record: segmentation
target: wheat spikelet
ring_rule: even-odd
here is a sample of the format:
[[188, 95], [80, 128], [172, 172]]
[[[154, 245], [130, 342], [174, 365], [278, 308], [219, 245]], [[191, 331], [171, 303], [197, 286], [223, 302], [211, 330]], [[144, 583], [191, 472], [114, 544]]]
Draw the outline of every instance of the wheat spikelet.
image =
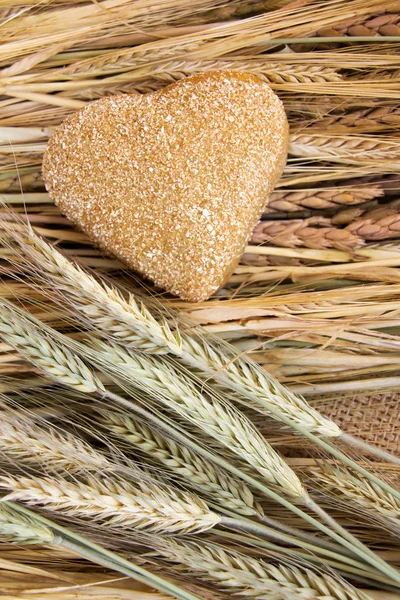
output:
[[5, 499], [27, 502], [28, 504], [45, 506], [67, 515], [85, 518], [104, 523], [107, 527], [128, 529], [135, 528], [174, 533], [190, 533], [204, 531], [219, 523], [220, 518], [209, 510], [205, 503], [193, 494], [164, 489], [152, 483], [143, 483], [137, 482], [135, 487], [126, 481], [89, 477], [85, 483], [76, 481], [72, 483], [63, 479], [9, 476], [0, 476], [0, 487], [9, 491]]
[[282, 564], [274, 565], [249, 557], [244, 554], [230, 550], [216, 544], [177, 541], [169, 538], [161, 543], [152, 543], [159, 554], [170, 561], [182, 564], [205, 580], [215, 582], [218, 586], [231, 593], [241, 595], [247, 598], [279, 600], [323, 600], [368, 600], [365, 595], [348, 584], [323, 573], [317, 574], [310, 570]]
[[146, 425], [128, 416], [106, 411], [103, 415], [102, 422], [108, 430], [123, 440], [142, 451], [180, 477], [198, 491], [205, 494], [215, 502], [242, 515], [253, 516], [262, 516], [263, 512], [260, 506], [255, 503], [252, 492], [243, 482], [236, 480], [230, 475], [209, 461], [197, 455], [187, 448], [151, 429]]
[[42, 524], [37, 523], [25, 516], [13, 510], [2, 502], [0, 502], [0, 540], [3, 542], [9, 542], [21, 544], [51, 544], [55, 542], [55, 537], [51, 529]]
[[69, 387], [87, 393], [91, 393], [104, 389], [102, 384], [81, 360], [65, 347], [61, 348], [35, 325], [23, 316], [23, 312], [11, 307], [5, 300], [1, 300], [0, 305], [1, 310], [0, 317], [0, 337], [53, 379]]
[[332, 494], [334, 498], [339, 498], [348, 504], [349, 500], [366, 508], [384, 515], [384, 516], [399, 522], [400, 516], [400, 501], [396, 498], [372, 482], [361, 476], [341, 467], [332, 467], [328, 465], [322, 465], [317, 469], [311, 469], [311, 473], [315, 476], [316, 481], [325, 488]]
[[41, 464], [54, 470], [64, 470], [69, 473], [80, 472], [86, 470], [109, 470], [112, 466], [106, 458], [87, 443], [68, 433], [60, 433], [49, 428], [36, 425], [32, 420], [11, 414], [9, 415], [4, 410], [0, 414], [0, 455], [3, 454], [9, 458], [27, 465]]
[[347, 226], [345, 230], [366, 240], [375, 241], [393, 238], [400, 237], [400, 201], [394, 201], [390, 203], [365, 214], [362, 218], [355, 221]]
[[256, 410], [279, 420], [280, 419], [268, 410], [269, 405], [296, 424], [311, 432], [330, 437], [335, 437], [341, 434], [340, 428], [333, 422], [323, 416], [309, 405], [301, 398], [283, 386], [263, 369], [251, 361], [237, 356], [232, 352], [230, 356], [222, 349], [215, 344], [211, 345], [204, 337], [182, 336], [183, 353], [182, 357], [186, 364], [221, 383], [243, 397], [241, 401], [239, 396], [235, 396], [236, 399]]
[[363, 203], [374, 199], [383, 195], [383, 190], [378, 187], [371, 187], [361, 188], [331, 188], [295, 190], [281, 190], [272, 192], [266, 204], [266, 212], [280, 211], [287, 212], [295, 212], [304, 209], [322, 210], [344, 206], [351, 206]]
[[353, 163], [383, 160], [390, 160], [394, 161], [393, 168], [394, 169], [399, 156], [400, 148], [400, 144], [398, 140], [364, 136], [348, 136], [340, 135], [328, 136], [324, 134], [313, 135], [299, 134], [290, 135], [289, 153], [296, 157], [301, 157], [318, 160], [325, 160], [333, 162]]
[[320, 217], [310, 217], [312, 218], [302, 220], [272, 221], [260, 221], [254, 230], [251, 241], [254, 244], [272, 243], [278, 246], [290, 247], [303, 246], [316, 249], [325, 248], [334, 248], [345, 251], [348, 251], [363, 245], [364, 241], [362, 237], [357, 235], [358, 230], [339, 229], [330, 225], [331, 220]]
[[379, 14], [372, 18], [369, 16], [354, 19], [354, 17], [348, 21], [344, 21], [337, 25], [333, 25], [319, 30], [318, 35], [322, 37], [341, 36], [341, 35], [350, 36], [400, 36], [400, 14], [396, 13]]
[[174, 335], [165, 320], [159, 323], [151, 314], [143, 303], [138, 303], [132, 293], [126, 301], [119, 291], [115, 288], [99, 282], [92, 276], [73, 264], [61, 254], [37, 235], [28, 227], [21, 223], [22, 233], [18, 233], [13, 229], [4, 225], [5, 230], [19, 243], [24, 254], [24, 261], [30, 261], [38, 270], [39, 276], [70, 302], [75, 310], [86, 320], [90, 320], [96, 327], [109, 336], [127, 345], [133, 346], [145, 352], [160, 353], [171, 351], [176, 354], [180, 354], [180, 339], [178, 331]]
[[299, 479], [283, 460], [262, 437], [247, 418], [232, 407], [221, 402], [214, 398], [207, 399], [187, 377], [173, 368], [168, 364], [150, 357], [131, 352], [116, 345], [95, 341], [96, 359], [102, 362], [108, 372], [113, 373], [129, 382], [137, 382], [135, 386], [149, 390], [153, 398], [157, 399], [196, 425], [251, 465], [272, 485], [277, 487], [287, 496], [299, 499], [303, 497], [304, 491]]

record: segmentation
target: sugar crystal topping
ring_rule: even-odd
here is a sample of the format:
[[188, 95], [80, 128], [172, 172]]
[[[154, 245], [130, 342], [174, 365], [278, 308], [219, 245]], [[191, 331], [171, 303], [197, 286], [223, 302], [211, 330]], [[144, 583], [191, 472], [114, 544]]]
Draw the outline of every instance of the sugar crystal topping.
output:
[[204, 299], [218, 289], [231, 271], [259, 217], [267, 197], [282, 172], [286, 158], [287, 138], [287, 122], [281, 102], [268, 86], [253, 76], [230, 72], [213, 72], [183, 80], [159, 92], [142, 96], [120, 95], [93, 102], [64, 122], [51, 139], [44, 159], [44, 176], [51, 197], [71, 220], [78, 225], [101, 247], [170, 292], [192, 301]]

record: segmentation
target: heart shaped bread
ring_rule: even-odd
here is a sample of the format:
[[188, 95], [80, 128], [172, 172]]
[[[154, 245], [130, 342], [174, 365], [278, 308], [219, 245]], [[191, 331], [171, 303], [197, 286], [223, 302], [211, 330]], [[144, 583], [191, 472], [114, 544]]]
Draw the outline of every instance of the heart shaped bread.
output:
[[282, 104], [266, 83], [249, 74], [219, 71], [189, 77], [152, 94], [112, 96], [92, 103], [69, 118], [56, 130], [48, 145], [44, 158], [43, 173], [50, 196], [65, 214], [105, 251], [115, 256], [159, 286], [189, 301], [200, 301], [207, 298], [221, 286], [233, 270], [260, 215], [268, 196], [282, 173], [287, 155], [288, 125]]

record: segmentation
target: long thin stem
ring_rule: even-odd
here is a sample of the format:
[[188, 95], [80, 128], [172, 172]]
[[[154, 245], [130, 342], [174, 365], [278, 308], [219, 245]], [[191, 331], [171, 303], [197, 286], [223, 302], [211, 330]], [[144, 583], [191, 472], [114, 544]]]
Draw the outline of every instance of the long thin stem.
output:
[[252, 538], [242, 535], [219, 531], [218, 533], [219, 537], [223, 537], [258, 548], [264, 548], [268, 550], [301, 559], [311, 563], [327, 565], [345, 573], [351, 573], [354, 579], [361, 581], [370, 585], [372, 581], [379, 582], [381, 588], [381, 583], [386, 584], [387, 590], [398, 593], [398, 588], [392, 585], [391, 580], [384, 577], [371, 571], [365, 571], [363, 563], [353, 563], [358, 564], [358, 568], [351, 566], [351, 563], [346, 563], [342, 561], [339, 554], [338, 561], [327, 559], [322, 560], [318, 557], [294, 549], [290, 549], [262, 540]]
[[380, 458], [385, 461], [400, 465], [400, 457], [393, 455], [390, 453], [379, 448], [372, 446], [366, 442], [344, 432], [342, 432], [339, 439], [344, 442], [353, 447], [359, 449], [364, 452], [368, 453]]
[[[400, 583], [400, 573], [385, 562], [342, 528], [319, 507], [317, 513], [325, 522], [329, 522], [329, 525], [335, 524], [333, 531], [322, 523], [259, 482], [241, 471], [220, 457], [214, 455], [176, 431], [175, 429], [165, 425], [162, 420], [152, 415], [151, 420], [179, 441], [186, 444], [200, 454], [213, 461], [249, 483], [261, 491], [267, 496], [279, 503], [330, 537], [343, 546], [349, 549], [352, 553], [357, 555], [364, 561], [370, 564], [374, 567], [378, 565], [381, 572], [385, 574], [393, 580]], [[133, 403], [113, 393], [106, 391], [102, 395], [132, 410], [134, 410], [138, 407]], [[147, 417], [148, 415], [144, 408], [140, 408], [140, 414]], [[315, 508], [311, 501], [310, 508]], [[346, 536], [344, 538], [342, 532], [345, 532]], [[340, 529], [341, 533], [337, 533]]]
[[[343, 561], [343, 557], [345, 556], [346, 564], [354, 566], [358, 568], [363, 568], [364, 564], [350, 558], [343, 553], [332, 552], [328, 550], [322, 549], [312, 544], [303, 543], [288, 535], [282, 534], [277, 534], [272, 530], [267, 530], [262, 537], [279, 542], [294, 544], [315, 554], [320, 554], [335, 560], [338, 561]], [[221, 525], [238, 530], [239, 530], [238, 523], [239, 520], [235, 518], [231, 519], [228, 517], [221, 518]], [[240, 521], [245, 521], [242, 531], [247, 533], [251, 533], [250, 529], [245, 522], [250, 520], [241, 517]], [[251, 520], [250, 523], [254, 523]]]
[[[333, 528], [350, 543], [357, 546], [361, 552], [360, 556], [364, 555], [364, 559], [374, 567], [378, 567], [382, 572], [384, 572], [395, 581], [400, 582], [400, 571], [392, 567], [376, 554], [370, 550], [361, 542], [346, 530], [317, 504], [312, 498], [308, 497], [306, 506], [309, 508], [322, 519]], [[366, 556], [365, 551], [368, 555], [368, 559]]]
[[340, 546], [332, 543], [324, 539], [319, 538], [314, 535], [290, 526], [286, 524], [284, 525], [275, 519], [273, 519], [265, 515], [259, 519], [264, 523], [272, 528], [284, 533], [284, 535], [288, 535], [297, 540], [309, 545], [318, 546], [318, 548], [330, 551], [334, 548], [342, 554], [351, 557], [352, 553], [345, 550]]
[[[264, 407], [270, 413], [280, 421], [291, 427], [314, 443], [319, 446], [339, 460], [343, 462], [375, 483], [380, 487], [400, 500], [400, 492], [368, 471], [356, 462], [351, 459], [343, 452], [334, 447], [328, 442], [320, 437], [310, 432], [307, 428], [303, 427], [287, 416], [272, 403], [267, 404], [261, 400], [258, 396], [244, 389], [238, 391], [258, 404]], [[232, 388], [232, 385], [228, 377], [222, 372], [214, 376], [228, 387]], [[346, 441], [346, 437], [343, 433], [337, 438]], [[371, 447], [367, 444], [369, 452]]]
[[107, 549], [102, 547], [80, 535], [67, 529], [24, 507], [11, 501], [5, 501], [4, 504], [36, 521], [44, 524], [58, 534], [57, 541], [59, 545], [69, 548], [78, 554], [105, 567], [114, 569], [132, 578], [136, 579], [161, 591], [169, 594], [180, 600], [201, 600], [199, 597], [184, 590], [170, 582], [159, 577], [149, 572], [143, 568], [130, 562], [122, 557]]

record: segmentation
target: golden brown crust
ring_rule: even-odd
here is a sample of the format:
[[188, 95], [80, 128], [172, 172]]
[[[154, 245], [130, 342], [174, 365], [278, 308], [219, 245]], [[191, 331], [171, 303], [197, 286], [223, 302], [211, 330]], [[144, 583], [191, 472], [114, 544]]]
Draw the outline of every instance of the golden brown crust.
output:
[[50, 140], [43, 164], [44, 177], [50, 195], [63, 212], [107, 252], [114, 255], [161, 287], [190, 301], [205, 300], [222, 285], [235, 267], [264, 206], [266, 198], [280, 176], [286, 160], [288, 137], [288, 126], [282, 104], [268, 86], [253, 75], [219, 71], [194, 76], [173, 84], [162, 90], [145, 96], [116, 96], [95, 101], [65, 121]]

